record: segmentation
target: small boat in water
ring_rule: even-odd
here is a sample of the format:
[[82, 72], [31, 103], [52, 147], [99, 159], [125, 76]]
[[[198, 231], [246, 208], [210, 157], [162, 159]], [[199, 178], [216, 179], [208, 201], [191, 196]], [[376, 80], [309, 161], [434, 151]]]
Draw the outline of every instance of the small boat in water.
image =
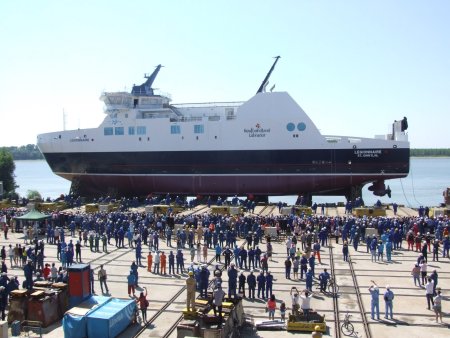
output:
[[389, 134], [369, 138], [322, 135], [314, 123], [287, 92], [265, 92], [264, 88], [279, 58], [278, 56], [255, 95], [245, 102], [173, 104], [170, 97], [156, 91], [152, 86], [161, 68], [160, 64], [142, 85], [133, 85], [131, 92], [104, 92], [100, 98], [105, 104], [105, 118], [98, 128], [54, 132], [37, 135], [37, 144], [54, 173], [73, 182], [71, 191], [82, 196], [144, 196], [151, 194], [164, 195], [168, 193], [181, 196], [244, 196], [262, 197], [284, 195], [343, 195], [351, 199], [360, 195], [363, 186], [372, 183], [370, 189], [375, 195], [382, 196], [391, 192], [385, 185], [385, 180], [406, 177], [409, 171], [409, 146], [406, 119], [395, 121]]

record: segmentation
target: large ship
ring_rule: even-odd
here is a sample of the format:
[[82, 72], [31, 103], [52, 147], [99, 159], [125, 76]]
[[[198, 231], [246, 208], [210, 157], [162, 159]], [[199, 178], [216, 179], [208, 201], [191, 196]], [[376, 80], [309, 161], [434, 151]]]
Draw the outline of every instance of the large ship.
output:
[[285, 92], [266, 92], [265, 88], [279, 57], [277, 57], [255, 95], [246, 102], [188, 104], [172, 104], [169, 96], [159, 93], [152, 86], [162, 66], [157, 66], [153, 73], [145, 76], [146, 80], [142, 85], [133, 85], [131, 92], [104, 92], [100, 98], [105, 104], [105, 118], [98, 128], [82, 129], [38, 134], [37, 144], [54, 173], [72, 182], [71, 192], [84, 196], [139, 196], [172, 194], [182, 196], [250, 196], [262, 198], [284, 195], [343, 195], [350, 199], [360, 196], [363, 185], [372, 184], [369, 188], [375, 195], [382, 196], [391, 193], [384, 180], [406, 177], [409, 171], [409, 147], [406, 118], [394, 122], [389, 133], [371, 138], [323, 135], [301, 107]]

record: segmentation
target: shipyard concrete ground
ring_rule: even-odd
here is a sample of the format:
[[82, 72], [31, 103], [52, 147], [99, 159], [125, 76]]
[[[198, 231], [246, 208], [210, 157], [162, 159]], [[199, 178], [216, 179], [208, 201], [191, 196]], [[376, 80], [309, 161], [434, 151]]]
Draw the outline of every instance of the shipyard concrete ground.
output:
[[[416, 252], [401, 250], [394, 253], [392, 263], [380, 262], [372, 263], [364, 245], [356, 252], [350, 247], [350, 256], [355, 270], [357, 285], [354, 283], [348, 263], [342, 260], [342, 246], [332, 241], [331, 245], [337, 282], [340, 286], [338, 303], [341, 321], [347, 311], [349, 312], [358, 337], [366, 337], [361, 320], [363, 314], [367, 317], [372, 336], [377, 338], [388, 337], [448, 337], [450, 333], [449, 328], [450, 319], [449, 315], [450, 261], [441, 257], [439, 262], [429, 262], [429, 271], [436, 269], [439, 275], [439, 284], [444, 296], [443, 308], [444, 316], [444, 324], [436, 324], [433, 311], [427, 310], [424, 288], [415, 287], [410, 273], [417, 256]], [[112, 297], [128, 299], [126, 278], [131, 263], [134, 259], [134, 251], [127, 248], [118, 249], [111, 244], [108, 254], [90, 252], [87, 248], [83, 248], [82, 256], [84, 264], [90, 262], [97, 271], [100, 264], [104, 264], [108, 274], [108, 285]], [[162, 276], [148, 272], [145, 266], [139, 269], [139, 284], [148, 288], [148, 297], [150, 304], [148, 315], [149, 319], [159, 311], [185, 284], [186, 275]], [[290, 287], [304, 288], [304, 281], [287, 280], [284, 275], [285, 243], [274, 243], [274, 257], [268, 266], [275, 278], [273, 292], [278, 300], [284, 300], [290, 311], [291, 304], [289, 293]], [[381, 321], [370, 320], [370, 296], [368, 290], [372, 279], [384, 289], [385, 285], [390, 285], [395, 294], [394, 305], [394, 320], [384, 320], [384, 300], [380, 297]], [[143, 337], [162, 337], [172, 324], [176, 322], [185, 306], [185, 291], [139, 336]], [[324, 336], [335, 337], [335, 324], [333, 299], [329, 295], [317, 294], [312, 301], [312, 307], [320, 313], [326, 316], [328, 331]], [[278, 331], [254, 331], [246, 330], [242, 336], [251, 337], [311, 337], [310, 333]], [[251, 301], [244, 299], [244, 311], [256, 321], [268, 319], [264, 311], [265, 303], [261, 300]], [[316, 275], [325, 268], [330, 269], [330, 249], [326, 247], [321, 251], [322, 261], [316, 268]], [[60, 322], [45, 330], [45, 337], [64, 337]], [[23, 243], [22, 234], [10, 233], [7, 241], [1, 238], [0, 245]], [[45, 251], [47, 262], [56, 262], [56, 246], [47, 245]], [[120, 337], [133, 337], [140, 327], [135, 325], [128, 328]], [[361, 292], [364, 309], [362, 314], [357, 301], [356, 291], [357, 286]], [[8, 270], [9, 275], [17, 275], [23, 281], [23, 273], [18, 267]], [[334, 216], [344, 212], [341, 208], [329, 208], [326, 213]], [[160, 249], [166, 252], [170, 250], [162, 240]], [[401, 213], [411, 215], [413, 211], [405, 208]], [[190, 254], [185, 250], [186, 263], [190, 262]], [[100, 286], [96, 280], [95, 291], [100, 294]], [[213, 251], [210, 249], [208, 259], [213, 259]], [[257, 207], [256, 212], [265, 213], [263, 209]], [[175, 330], [170, 337], [176, 337]], [[278, 309], [275, 315], [279, 317]], [[147, 259], [143, 259], [144, 266]]]

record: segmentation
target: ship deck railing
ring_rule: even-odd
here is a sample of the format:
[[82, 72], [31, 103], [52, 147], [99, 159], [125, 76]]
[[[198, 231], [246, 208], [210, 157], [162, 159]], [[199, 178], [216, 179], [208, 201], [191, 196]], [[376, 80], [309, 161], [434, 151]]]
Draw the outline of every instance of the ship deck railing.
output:
[[336, 136], [326, 135], [325, 138], [328, 143], [343, 143], [341, 142], [350, 143], [360, 143], [362, 142], [362, 138], [354, 137]]
[[172, 105], [178, 108], [201, 108], [212, 107], [216, 108], [223, 107], [237, 107], [243, 104], [245, 102], [243, 101], [235, 101], [231, 102], [215, 102], [195, 103], [180, 103], [174, 104]]

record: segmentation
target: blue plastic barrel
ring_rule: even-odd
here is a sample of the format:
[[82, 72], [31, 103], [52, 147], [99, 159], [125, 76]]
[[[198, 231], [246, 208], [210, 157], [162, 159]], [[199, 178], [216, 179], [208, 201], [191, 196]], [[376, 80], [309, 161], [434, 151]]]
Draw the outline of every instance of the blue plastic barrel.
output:
[[21, 326], [20, 321], [16, 320], [11, 323], [11, 332], [12, 336], [16, 336], [14, 337], [20, 336]]

